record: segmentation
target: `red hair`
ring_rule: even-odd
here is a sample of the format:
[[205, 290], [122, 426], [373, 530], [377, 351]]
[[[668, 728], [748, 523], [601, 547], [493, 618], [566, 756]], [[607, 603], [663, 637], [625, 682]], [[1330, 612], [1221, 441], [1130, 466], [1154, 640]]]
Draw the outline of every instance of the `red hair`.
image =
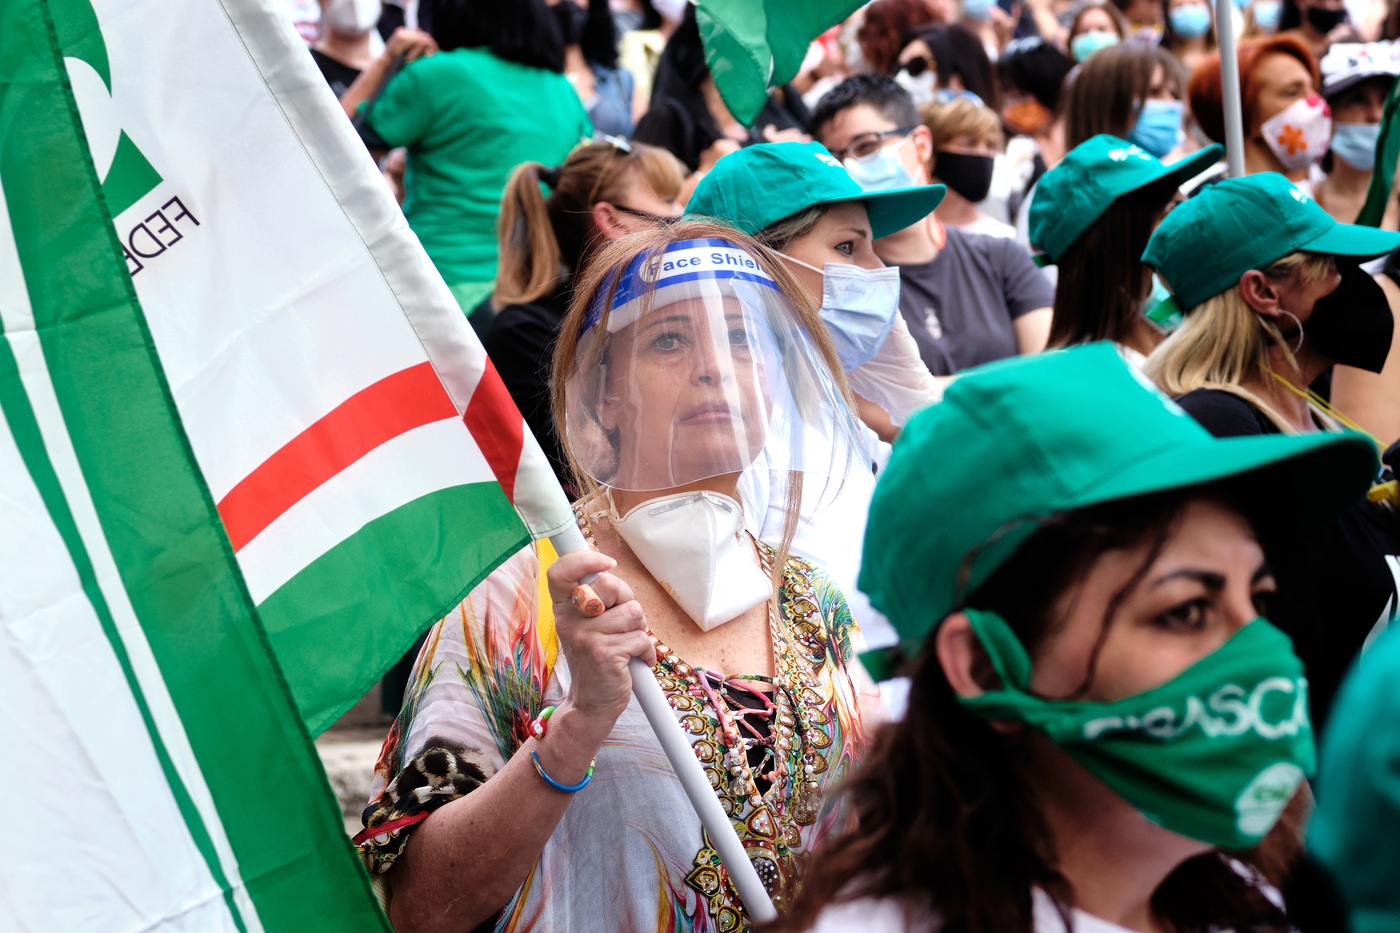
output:
[[[1242, 118], [1246, 133], [1255, 125], [1260, 87], [1255, 74], [1260, 63], [1271, 54], [1287, 54], [1298, 60], [1310, 73], [1315, 91], [1321, 87], [1317, 61], [1306, 45], [1293, 36], [1280, 35], [1263, 39], [1249, 40], [1241, 43], [1238, 50], [1238, 61], [1241, 78]], [[1217, 51], [1201, 62], [1192, 73], [1187, 90], [1189, 106], [1202, 131], [1214, 141], [1223, 143], [1225, 139], [1222, 79], [1219, 52]]]
[[934, 22], [937, 18], [924, 0], [876, 0], [866, 8], [863, 21], [857, 32], [857, 39], [863, 56], [874, 73], [889, 74], [907, 42], [906, 35], [914, 27]]

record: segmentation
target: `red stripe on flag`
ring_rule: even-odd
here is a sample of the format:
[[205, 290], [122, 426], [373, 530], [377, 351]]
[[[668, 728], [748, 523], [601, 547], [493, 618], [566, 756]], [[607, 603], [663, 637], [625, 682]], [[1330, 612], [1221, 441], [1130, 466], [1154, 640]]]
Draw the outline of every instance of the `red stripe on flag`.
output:
[[524, 442], [524, 426], [523, 419], [489, 358], [482, 376], [468, 404], [464, 417], [464, 422], [494, 473], [508, 499], [514, 504], [514, 486]]
[[300, 433], [233, 487], [217, 505], [234, 549], [238, 551], [302, 498], [379, 446], [415, 428], [456, 416], [456, 409], [430, 362], [424, 362], [384, 378], [355, 394]]

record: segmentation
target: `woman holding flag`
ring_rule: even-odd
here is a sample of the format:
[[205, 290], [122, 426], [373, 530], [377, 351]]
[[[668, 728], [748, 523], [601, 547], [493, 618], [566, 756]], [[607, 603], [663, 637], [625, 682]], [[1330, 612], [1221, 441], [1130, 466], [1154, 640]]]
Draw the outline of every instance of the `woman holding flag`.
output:
[[[792, 891], [801, 860], [838, 816], [822, 809], [823, 789], [854, 766], [864, 739], [851, 671], [854, 628], [842, 594], [823, 574], [788, 552], [805, 483], [838, 487], [848, 466], [839, 452], [858, 449], [855, 421], [837, 355], [811, 301], [789, 271], [745, 236], [715, 223], [682, 223], [628, 236], [604, 247], [578, 281], [554, 359], [554, 403], [560, 437], [584, 494], [575, 512], [594, 548], [560, 557], [547, 570], [549, 609], [540, 606], [539, 560], [529, 547], [508, 560], [430, 633], [384, 752], [360, 845], [399, 932], [491, 926], [498, 930], [653, 929], [739, 930], [747, 921], [743, 906], [630, 693], [629, 658], [649, 662], [762, 881], [779, 905]], [[789, 449], [788, 527], [778, 547], [762, 544], [744, 529], [738, 477], [772, 443]]]
[[[717, 219], [751, 235], [778, 254], [811, 299], [832, 342], [865, 423], [891, 438], [914, 411], [940, 398], [944, 381], [931, 376], [899, 310], [899, 269], [886, 266], [874, 251], [873, 240], [928, 218], [945, 193], [942, 185], [917, 186], [867, 193], [821, 144], [791, 142], [750, 146], [725, 158], [699, 183], [687, 206], [689, 216]], [[860, 558], [860, 540], [875, 479], [870, 469], [852, 469], [834, 494], [823, 488], [808, 489], [792, 550], [827, 571], [844, 591], [869, 649], [885, 649], [897, 641], [887, 622], [853, 589]], [[761, 540], [782, 541], [789, 508], [782, 491], [788, 452], [780, 445], [769, 449], [744, 478], [744, 498]], [[877, 451], [875, 459], [882, 463], [889, 450], [869, 431], [862, 451]]]

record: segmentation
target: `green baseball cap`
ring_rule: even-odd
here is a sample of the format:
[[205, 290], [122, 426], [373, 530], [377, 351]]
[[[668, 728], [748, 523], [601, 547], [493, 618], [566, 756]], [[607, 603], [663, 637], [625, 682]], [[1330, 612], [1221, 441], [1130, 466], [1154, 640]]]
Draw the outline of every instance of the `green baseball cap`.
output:
[[1281, 174], [1269, 172], [1229, 179], [1203, 188], [1171, 211], [1154, 232], [1141, 259], [1156, 269], [1172, 293], [1179, 309], [1185, 312], [1235, 286], [1246, 270], [1261, 269], [1295, 251], [1365, 258], [1379, 256], [1400, 248], [1400, 233], [1337, 222], [1307, 194]]
[[820, 143], [783, 142], [759, 144], [743, 148], [720, 159], [696, 187], [687, 205], [686, 215], [716, 219], [752, 235], [781, 220], [816, 205], [864, 201], [875, 239], [890, 235], [926, 217], [942, 200], [946, 190], [944, 185], [930, 185], [866, 192], [850, 175], [842, 164]]
[[1071, 150], [1058, 164], [1043, 175], [1036, 188], [1029, 214], [1029, 235], [1032, 246], [1044, 252], [1044, 262], [1054, 263], [1119, 197], [1162, 180], [1169, 180], [1178, 186], [1206, 170], [1223, 156], [1224, 148], [1218, 144], [1209, 146], [1182, 160], [1166, 165], [1145, 150], [1118, 137], [1102, 134], [1093, 137]]
[[1377, 465], [1374, 445], [1357, 433], [1216, 438], [1126, 365], [1112, 345], [1102, 342], [989, 364], [967, 372], [949, 387], [943, 401], [919, 412], [906, 424], [878, 481], [870, 506], [858, 586], [894, 625], [911, 651], [1035, 531], [1039, 519], [1099, 503], [1242, 476], [1272, 502], [1286, 502], [1293, 523], [1326, 518], [1362, 497]]

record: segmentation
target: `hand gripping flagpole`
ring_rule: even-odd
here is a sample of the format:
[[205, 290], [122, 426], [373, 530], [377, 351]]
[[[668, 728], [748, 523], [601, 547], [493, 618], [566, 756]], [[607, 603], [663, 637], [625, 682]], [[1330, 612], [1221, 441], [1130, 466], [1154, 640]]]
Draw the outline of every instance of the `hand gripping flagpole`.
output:
[[[628, 661], [633, 693], [648, 721], [731, 879], [751, 920], [756, 923], [765, 923], [777, 919], [777, 913], [730, 820], [723, 808], [651, 669], [636, 657]], [[561, 555], [586, 548], [587, 544], [576, 525], [550, 538], [557, 553]], [[589, 575], [580, 581], [590, 583], [597, 575]]]
[[1215, 24], [1220, 57], [1226, 153], [1228, 172], [1231, 177], [1243, 177], [1245, 173], [1244, 160], [1241, 94], [1237, 50], [1234, 29], [1234, 19], [1233, 0], [1216, 0], [1215, 13]]

